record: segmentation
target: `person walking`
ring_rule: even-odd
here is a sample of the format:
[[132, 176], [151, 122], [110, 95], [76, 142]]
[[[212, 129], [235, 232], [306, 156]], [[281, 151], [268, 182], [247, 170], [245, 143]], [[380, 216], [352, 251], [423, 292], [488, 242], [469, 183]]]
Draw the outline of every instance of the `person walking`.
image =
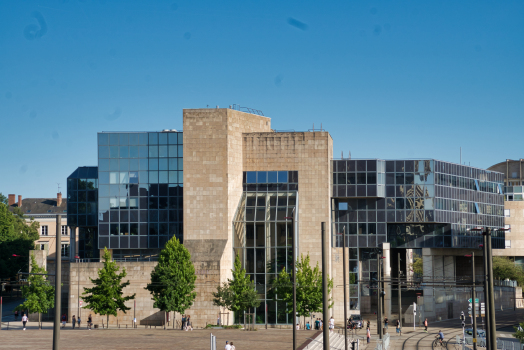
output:
[[226, 341], [225, 350], [231, 350], [231, 344], [230, 346], [229, 341]]
[[320, 322], [318, 318], [315, 320], [315, 330], [319, 330], [320, 326], [319, 327], [320, 323]]
[[400, 320], [397, 320], [396, 325], [396, 332], [400, 334], [398, 335], [401, 336]]
[[329, 321], [329, 330], [332, 331], [334, 330], [335, 325], [335, 321], [333, 317], [331, 315], [331, 317]]
[[186, 328], [186, 324], [187, 320], [186, 315], [183, 315], [182, 318], [182, 330], [185, 330]]
[[367, 323], [367, 328], [370, 329], [370, 320], [368, 320]]
[[237, 349], [236, 348], [233, 343], [232, 341], [231, 344], [230, 342], [231, 348], [229, 349], [233, 350]]
[[64, 329], [66, 325], [66, 321], [67, 317], [65, 313], [63, 314], [61, 320], [62, 318], [62, 326]]
[[81, 323], [81, 319], [80, 314], [77, 319], [78, 327], [80, 330]]
[[92, 324], [92, 317], [90, 313], [87, 320], [88, 331], [89, 330], [91, 330]]
[[384, 326], [386, 330], [386, 334], [388, 331], [388, 319], [386, 316], [384, 319]]
[[72, 317], [72, 328], [75, 329], [76, 322], [76, 318], [74, 314]]
[[425, 332], [428, 332], [428, 321], [426, 317], [424, 323], [425, 328]]
[[368, 326], [366, 335], [367, 341], [368, 345], [370, 342], [371, 335], [370, 334], [370, 329]]
[[26, 329], [26, 323], [28, 322], [28, 318], [25, 314], [24, 312], [22, 315], [23, 330], [25, 331]]

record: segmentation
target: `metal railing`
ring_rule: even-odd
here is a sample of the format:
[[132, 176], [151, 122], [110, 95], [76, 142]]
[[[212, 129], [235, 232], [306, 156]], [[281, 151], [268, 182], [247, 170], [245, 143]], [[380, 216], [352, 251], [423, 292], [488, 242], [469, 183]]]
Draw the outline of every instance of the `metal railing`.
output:
[[260, 110], [255, 109], [247, 107], [243, 107], [239, 105], [235, 104], [231, 105], [230, 104], [230, 109], [239, 110], [237, 111], [247, 112], [251, 114], [259, 115], [260, 116], [264, 116], [263, 112]]
[[390, 344], [390, 337], [389, 333], [386, 333], [383, 337], [383, 339], [381, 340], [377, 340], [375, 350], [389, 350]]

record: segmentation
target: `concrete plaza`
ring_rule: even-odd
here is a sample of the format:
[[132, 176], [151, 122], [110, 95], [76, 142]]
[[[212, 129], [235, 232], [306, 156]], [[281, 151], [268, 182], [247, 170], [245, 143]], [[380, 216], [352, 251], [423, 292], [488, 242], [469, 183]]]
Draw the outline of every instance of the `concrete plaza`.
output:
[[[72, 329], [69, 323], [66, 328], [61, 330], [61, 349], [204, 349], [208, 349], [210, 334], [213, 333], [217, 339], [217, 349], [222, 349], [227, 341], [233, 341], [237, 350], [250, 349], [248, 350], [287, 349], [292, 348], [292, 329], [265, 329], [261, 324], [258, 331], [229, 330], [217, 329], [186, 331], [158, 328], [116, 329], [95, 329], [88, 331], [83, 324], [81, 329]], [[448, 349], [454, 349], [456, 335], [462, 334], [462, 329], [458, 319], [430, 323], [428, 333], [424, 332], [422, 327], [403, 327], [402, 335], [398, 336], [395, 332], [394, 326], [390, 327], [391, 337], [390, 349], [431, 349], [431, 344], [436, 334], [440, 329], [445, 333], [445, 340], [449, 340]], [[4, 321], [0, 336], [0, 349], [16, 349], [47, 350], [52, 347], [52, 323], [44, 322], [44, 329], [38, 331], [36, 323], [29, 323], [27, 331], [22, 331], [21, 322], [9, 322], [9, 330], [5, 330], [7, 325]], [[498, 336], [511, 336], [511, 326], [523, 321], [524, 310], [507, 310], [497, 312], [497, 320]], [[368, 345], [365, 341], [365, 330], [360, 330], [354, 335], [361, 340], [361, 350], [374, 350], [377, 337], [375, 328], [372, 324], [372, 342]], [[299, 330], [297, 334], [297, 341], [298, 347], [315, 335], [315, 331]], [[483, 326], [479, 318], [479, 329]]]

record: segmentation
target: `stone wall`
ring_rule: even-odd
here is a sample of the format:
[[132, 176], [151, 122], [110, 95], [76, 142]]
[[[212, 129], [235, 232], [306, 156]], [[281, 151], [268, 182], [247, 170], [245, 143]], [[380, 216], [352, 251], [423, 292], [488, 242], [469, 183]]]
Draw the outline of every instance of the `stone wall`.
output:
[[[132, 326], [134, 311], [136, 312], [137, 325], [144, 325], [148, 324], [157, 325], [163, 325], [164, 313], [153, 307], [153, 302], [150, 292], [144, 289], [150, 281], [150, 275], [157, 263], [155, 262], [119, 262], [120, 272], [125, 267], [127, 274], [123, 281], [130, 280], [130, 285], [123, 289], [124, 297], [136, 293], [135, 302], [133, 300], [126, 302], [126, 306], [131, 308], [126, 313], [119, 311], [117, 317], [109, 316], [109, 325], [116, 325], [118, 319], [118, 324]], [[62, 270], [65, 271], [64, 266], [68, 271], [66, 274], [71, 277], [64, 284], [64, 288], [68, 293], [68, 307], [69, 311], [67, 315], [70, 323], [72, 315], [79, 315], [78, 301], [78, 297], [82, 295], [84, 287], [93, 287], [90, 278], [98, 278], [98, 270], [103, 267], [103, 263], [91, 263], [68, 263], [66, 267], [63, 265]], [[86, 322], [90, 312], [93, 317], [93, 323], [101, 325], [106, 323], [106, 316], [95, 315], [91, 310], [87, 309], [84, 302], [80, 312], [82, 322]], [[136, 310], [134, 306], [136, 300]]]
[[217, 285], [231, 277], [232, 261], [232, 221], [242, 193], [243, 152], [242, 143], [242, 134], [246, 132], [267, 132], [271, 130], [271, 123], [269, 118], [228, 109], [184, 109], [184, 245], [190, 250], [197, 273], [197, 298], [190, 312], [195, 312], [194, 324], [199, 327], [209, 323], [216, 324], [219, 308], [212, 305], [211, 293], [216, 290]]

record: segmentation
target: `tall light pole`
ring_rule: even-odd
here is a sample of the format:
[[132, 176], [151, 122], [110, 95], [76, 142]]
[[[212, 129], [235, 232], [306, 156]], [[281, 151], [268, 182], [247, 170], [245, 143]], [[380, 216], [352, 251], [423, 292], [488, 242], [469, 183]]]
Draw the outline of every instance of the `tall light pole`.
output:
[[491, 327], [489, 313], [490, 315], [489, 304], [489, 294], [488, 271], [489, 267], [488, 263], [487, 244], [487, 235], [483, 235], [483, 245], [482, 243], [484, 262], [484, 294], [485, 310], [485, 314], [484, 319], [485, 317], [486, 331], [486, 344], [491, 344], [490, 340], [491, 336], [490, 331]]
[[400, 266], [401, 262], [400, 253], [398, 253], [398, 276], [397, 274], [398, 282], [398, 299], [399, 319], [399, 327], [401, 330], [402, 326], [402, 318], [401, 295], [401, 270]]
[[348, 350], [347, 333], [347, 295], [346, 272], [346, 267], [347, 263], [346, 256], [346, 243], [345, 232], [346, 228], [344, 225], [342, 234], [341, 232], [336, 235], [342, 235], [343, 243], [343, 277], [344, 299], [343, 305], [344, 309], [344, 339], [345, 337], [344, 346], [344, 350]]
[[329, 327], [326, 327], [325, 322], [328, 318], [329, 299], [328, 282], [328, 267], [329, 245], [329, 231], [326, 231], [326, 223], [321, 221], [322, 243], [322, 278], [323, 306], [323, 319], [324, 323], [323, 332], [323, 350], [330, 350], [329, 333]]
[[490, 333], [491, 349], [497, 349], [496, 334], [496, 328], [495, 309], [494, 296], [493, 277], [492, 254], [492, 249], [491, 228], [488, 227], [484, 233], [487, 237], [487, 248], [488, 272], [488, 278], [489, 300], [489, 305], [490, 329]]
[[381, 292], [382, 294], [381, 287], [381, 266], [382, 254], [377, 251], [377, 299], [378, 303], [377, 308], [377, 328], [379, 339], [382, 339], [383, 335], [382, 322], [381, 324], [382, 316], [382, 307]]
[[472, 261], [472, 291], [471, 296], [472, 304], [471, 302], [472, 308], [473, 330], [473, 350], [477, 350], [477, 334], [476, 313], [476, 306], [475, 293], [476, 289], [475, 274], [475, 267], [474, 252], [471, 252], [471, 255], [466, 255], [466, 257], [471, 257]]
[[291, 220], [292, 226], [292, 232], [293, 236], [292, 243], [292, 255], [293, 259], [292, 268], [292, 274], [293, 296], [293, 324], [292, 322], [293, 330], [293, 350], [297, 349], [296, 348], [296, 236], [294, 226], [295, 207], [294, 206], [291, 217], [285, 217], [286, 220]]
[[61, 215], [57, 213], [56, 220], [56, 246], [55, 261], [56, 265], [55, 272], [55, 310], [54, 317], [53, 340], [53, 350], [59, 350], [60, 328], [60, 323], [61, 301]]

